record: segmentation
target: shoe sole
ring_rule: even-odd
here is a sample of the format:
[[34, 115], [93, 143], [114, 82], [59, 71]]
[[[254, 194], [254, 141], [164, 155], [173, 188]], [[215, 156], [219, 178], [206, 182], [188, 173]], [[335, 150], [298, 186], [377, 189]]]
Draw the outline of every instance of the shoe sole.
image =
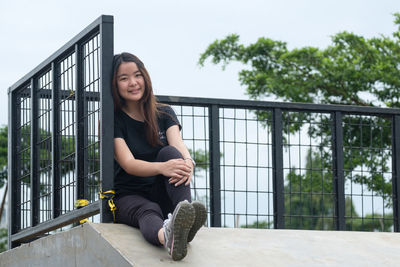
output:
[[188, 243], [192, 241], [198, 230], [205, 224], [207, 217], [207, 212], [205, 207], [201, 202], [195, 201], [191, 203], [195, 211], [195, 220], [192, 227], [189, 232], [187, 241]]
[[172, 247], [172, 251], [171, 255], [173, 260], [178, 261], [182, 259], [186, 256], [187, 252], [187, 240], [188, 234], [193, 225], [195, 218], [195, 211], [190, 203], [186, 202], [181, 204], [177, 213], [175, 217], [174, 223]]

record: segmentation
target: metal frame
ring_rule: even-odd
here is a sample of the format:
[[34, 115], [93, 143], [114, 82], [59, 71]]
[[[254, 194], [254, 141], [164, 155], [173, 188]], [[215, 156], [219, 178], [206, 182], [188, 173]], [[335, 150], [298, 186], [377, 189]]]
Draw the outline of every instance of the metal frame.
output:
[[[101, 188], [103, 191], [107, 191], [113, 187], [113, 183], [114, 169], [109, 167], [114, 165], [114, 153], [111, 153], [114, 149], [113, 141], [114, 137], [114, 116], [113, 112], [114, 106], [111, 90], [106, 90], [112, 84], [112, 79], [111, 75], [113, 66], [112, 65], [114, 49], [113, 44], [114, 35], [113, 32], [113, 22], [112, 20], [100, 25], [102, 34], [103, 32], [103, 37], [101, 40], [101, 50], [100, 73], [101, 80], [100, 91], [100, 101], [101, 105], [100, 114], [100, 122], [108, 122], [106, 123], [101, 123], [100, 127], [100, 174]], [[101, 218], [100, 217], [101, 222], [112, 222], [113, 218], [108, 206], [107, 201], [103, 199], [100, 206]]]
[[284, 186], [283, 163], [283, 157], [282, 128], [282, 110], [279, 108], [274, 108], [272, 112], [273, 116], [273, 125], [272, 129], [273, 133], [272, 138], [273, 136], [273, 180], [274, 202], [274, 228], [279, 229], [285, 229], [284, 218]]
[[335, 201], [335, 211], [337, 219], [336, 222], [336, 230], [345, 230], [345, 200], [344, 189], [345, 187], [344, 182], [344, 178], [343, 143], [342, 113], [338, 111], [333, 113], [333, 135], [332, 137], [334, 146], [333, 149], [334, 154], [333, 157], [333, 166], [334, 178], [333, 185], [334, 183]]
[[[343, 150], [343, 128], [342, 115], [365, 115], [391, 117], [393, 118], [393, 143], [392, 147], [393, 161], [392, 173], [394, 210], [394, 232], [400, 231], [399, 214], [400, 216], [400, 200], [399, 196], [400, 192], [400, 144], [400, 109], [365, 107], [342, 105], [331, 105], [300, 103], [286, 103], [280, 102], [258, 101], [201, 98], [166, 96], [157, 96], [160, 102], [175, 105], [204, 107], [208, 107], [210, 111], [209, 115], [210, 133], [210, 191], [210, 217], [211, 226], [221, 226], [221, 219], [219, 215], [221, 212], [221, 193], [220, 168], [214, 165], [220, 161], [216, 158], [219, 152], [219, 140], [213, 139], [219, 137], [219, 125], [216, 114], [219, 114], [219, 109], [226, 108], [241, 108], [255, 110], [268, 110], [272, 112], [273, 166], [274, 229], [280, 229], [285, 228], [285, 215], [283, 185], [283, 173], [282, 156], [283, 152], [282, 137], [282, 112], [311, 112], [331, 114], [332, 127], [333, 161], [332, 169], [334, 174], [335, 216], [337, 230], [345, 230], [345, 203], [343, 159], [344, 155]], [[218, 215], [218, 219], [213, 217]]]
[[221, 199], [220, 190], [221, 186], [220, 175], [220, 161], [219, 128], [219, 110], [217, 105], [214, 104], [209, 107], [209, 135], [211, 140], [209, 149], [210, 153], [210, 181], [211, 201], [210, 205], [211, 211], [211, 225], [215, 227], [221, 227]]
[[[113, 105], [110, 88], [111, 82], [109, 77], [111, 72], [113, 52], [113, 16], [102, 15], [48, 58], [9, 88], [9, 126], [8, 141], [9, 161], [8, 172], [10, 192], [9, 197], [9, 249], [45, 233], [99, 213], [103, 209], [99, 208], [101, 201], [96, 201], [78, 210], [69, 211], [68, 213], [61, 215], [62, 203], [60, 192], [60, 183], [61, 171], [58, 164], [60, 155], [62, 141], [58, 134], [61, 120], [59, 102], [61, 96], [68, 93], [61, 85], [59, 78], [60, 71], [57, 63], [75, 51], [76, 59], [76, 87], [77, 117], [76, 148], [76, 172], [78, 193], [77, 198], [83, 198], [87, 196], [86, 180], [84, 179], [86, 158], [83, 152], [85, 145], [85, 135], [87, 131], [87, 126], [84, 120], [78, 121], [78, 118], [82, 118], [85, 110], [85, 102], [87, 98], [100, 100], [100, 109], [101, 115], [100, 120], [112, 123], [113, 119], [112, 112], [101, 112], [104, 108], [108, 111], [113, 110]], [[38, 115], [38, 97], [41, 93], [37, 90], [38, 77], [48, 70], [52, 70], [51, 96], [40, 95], [45, 98], [51, 97], [52, 157], [52, 219], [39, 224], [39, 212], [40, 178], [38, 174], [40, 150], [37, 146], [39, 132], [37, 119]], [[16, 103], [16, 94], [30, 84], [30, 111], [31, 135], [30, 166], [31, 170], [30, 181], [31, 186], [30, 195], [31, 214], [30, 227], [21, 230], [21, 211], [19, 207], [21, 190], [18, 184], [19, 168], [15, 151], [19, 146], [16, 129], [20, 119], [20, 108]], [[100, 56], [99, 63], [101, 67], [100, 84], [100, 93], [96, 94], [83, 92], [82, 75], [82, 53], [81, 48], [83, 43], [91, 38], [98, 33], [100, 40]], [[99, 133], [101, 140], [100, 160], [101, 164], [100, 177], [103, 189], [108, 190], [112, 188], [113, 181], [112, 170], [104, 167], [113, 165], [113, 140], [113, 127], [103, 127]], [[102, 211], [102, 222], [109, 222], [111, 216]]]
[[400, 115], [395, 115], [393, 117], [392, 124], [393, 122], [392, 131], [392, 165], [393, 173], [392, 177], [393, 199], [394, 221], [394, 232], [400, 232], [400, 174]]

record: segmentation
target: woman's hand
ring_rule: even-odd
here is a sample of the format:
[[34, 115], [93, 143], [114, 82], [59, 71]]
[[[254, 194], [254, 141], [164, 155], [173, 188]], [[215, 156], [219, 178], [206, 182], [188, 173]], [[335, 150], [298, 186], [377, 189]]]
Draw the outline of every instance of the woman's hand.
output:
[[[183, 160], [188, 167], [190, 168], [190, 172], [189, 174], [184, 176], [185, 177], [171, 177], [169, 180], [170, 183], [175, 183], [175, 187], [185, 182], [185, 186], [189, 185], [193, 175], [194, 167], [193, 163], [189, 158], [191, 157], [189, 152], [182, 139], [180, 132], [179, 126], [177, 125], [173, 125], [167, 129], [166, 134], [168, 142], [169, 145], [173, 146], [178, 149], [178, 150], [181, 154], [187, 160]], [[166, 176], [169, 177], [171, 176]]]
[[164, 162], [163, 170], [162, 171], [162, 175], [169, 177], [169, 183], [171, 184], [175, 184], [175, 186], [178, 186], [186, 181], [185, 185], [189, 185], [192, 175], [192, 170], [191, 164], [186, 161], [182, 159], [173, 159], [166, 162]]
[[191, 169], [189, 176], [183, 178], [178, 180], [176, 179], [169, 178], [170, 183], [175, 183], [175, 186], [177, 186], [181, 184], [186, 181], [185, 186], [189, 185], [191, 180], [193, 176], [194, 167], [195, 167], [192, 161], [188, 158], [183, 160], [186, 162], [186, 163]]

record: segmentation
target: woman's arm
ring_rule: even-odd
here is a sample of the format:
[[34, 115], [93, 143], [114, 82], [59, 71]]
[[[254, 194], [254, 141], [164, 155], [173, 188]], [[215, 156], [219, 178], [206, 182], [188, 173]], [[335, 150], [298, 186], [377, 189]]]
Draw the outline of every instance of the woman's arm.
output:
[[128, 146], [123, 138], [114, 138], [114, 150], [115, 158], [121, 167], [129, 174], [137, 176], [144, 177], [153, 176], [161, 174], [167, 177], [177, 178], [181, 179], [182, 177], [190, 175], [191, 169], [187, 166], [183, 160], [179, 159], [170, 160], [166, 162], [149, 162], [141, 160], [135, 159]]
[[186, 181], [185, 185], [189, 185], [191, 180], [194, 168], [193, 162], [190, 160], [191, 156], [187, 148], [182, 139], [178, 125], [174, 125], [174, 126], [169, 127], [166, 132], [167, 140], [168, 140], [168, 144], [177, 148], [177, 149], [182, 155], [185, 160], [186, 164], [191, 168], [191, 173], [186, 178], [188, 179], [179, 179], [179, 181], [176, 181], [178, 179], [172, 179], [169, 181], [173, 183], [176, 182], [176, 186]]

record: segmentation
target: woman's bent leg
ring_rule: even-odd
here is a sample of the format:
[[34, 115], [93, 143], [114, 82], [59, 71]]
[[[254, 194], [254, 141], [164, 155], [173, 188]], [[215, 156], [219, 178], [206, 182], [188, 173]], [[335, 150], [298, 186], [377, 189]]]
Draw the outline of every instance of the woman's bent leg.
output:
[[[158, 181], [157, 181], [152, 194], [156, 200], [157, 203], [159, 203], [164, 213], [164, 217], [170, 212], [172, 212], [180, 201], [187, 200], [191, 203], [191, 198], [190, 185], [186, 186], [185, 183], [175, 187], [175, 184], [169, 184], [168, 179], [170, 178], [160, 175]], [[175, 147], [171, 146], [166, 146], [161, 149], [156, 159], [157, 162], [164, 162], [173, 159], [183, 158], [181, 154]]]
[[124, 196], [116, 200], [115, 203], [117, 208], [116, 217], [116, 221], [119, 223], [123, 223], [135, 227], [139, 228], [142, 234], [146, 240], [152, 244], [159, 246], [161, 244], [158, 237], [158, 231], [162, 228], [163, 224], [163, 215], [161, 209], [158, 204], [151, 201], [139, 195], [127, 195], [129, 196]]

